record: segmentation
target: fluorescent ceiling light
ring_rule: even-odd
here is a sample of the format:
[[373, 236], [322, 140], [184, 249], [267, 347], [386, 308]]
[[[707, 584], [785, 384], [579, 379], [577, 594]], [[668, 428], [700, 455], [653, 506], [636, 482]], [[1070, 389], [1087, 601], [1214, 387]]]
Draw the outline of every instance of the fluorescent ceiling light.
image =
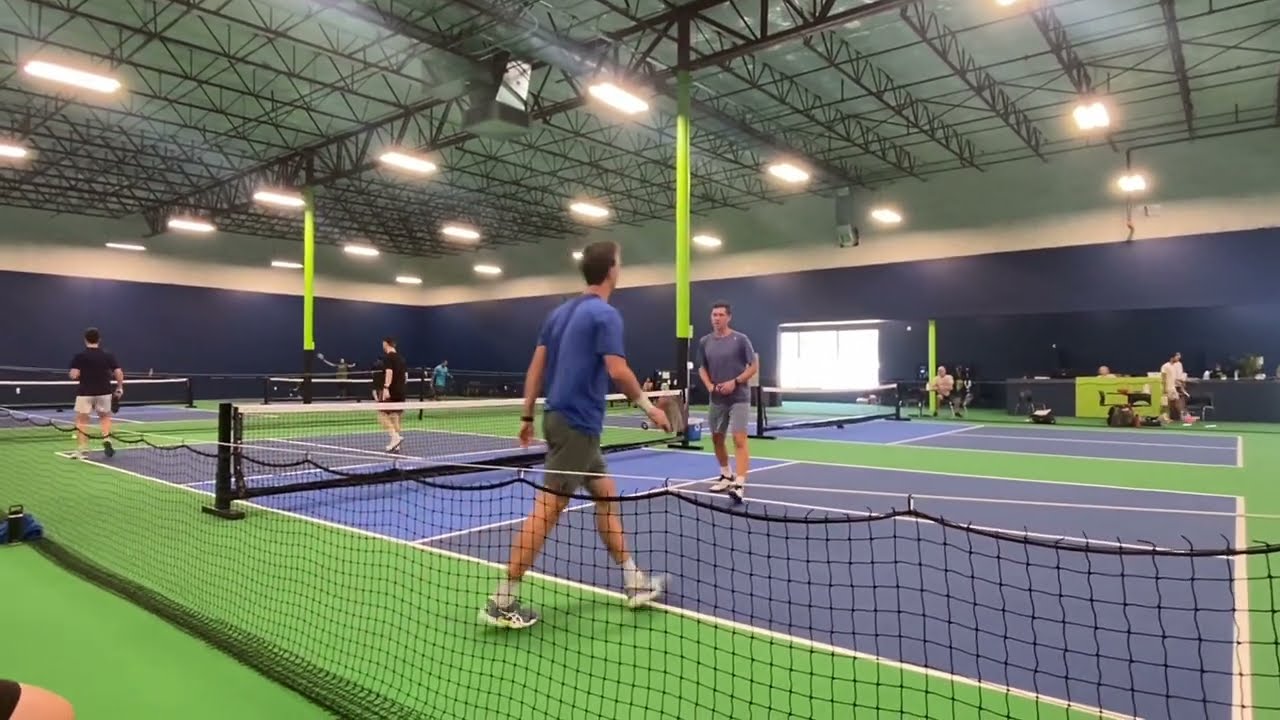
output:
[[20, 159], [25, 158], [28, 154], [28, 150], [24, 147], [20, 145], [8, 143], [0, 143], [0, 158], [15, 159]]
[[139, 252], [147, 250], [145, 246], [139, 244], [112, 242], [106, 242], [105, 246], [113, 249]]
[[475, 241], [480, 239], [481, 235], [477, 230], [468, 227], [453, 225], [446, 225], [441, 229], [442, 234], [455, 239], [469, 241]]
[[1008, 7], [1016, 4], [1020, 0], [996, 0], [996, 4], [1001, 7]]
[[587, 202], [578, 201], [570, 204], [570, 211], [581, 216], [592, 218], [603, 218], [609, 216], [609, 209]]
[[43, 61], [30, 61], [24, 67], [24, 71], [32, 76], [74, 86], [101, 93], [112, 93], [120, 89], [121, 82], [113, 78], [83, 71]]
[[768, 167], [769, 173], [782, 180], [789, 183], [801, 183], [807, 181], [810, 176], [808, 172], [794, 165], [785, 163], [776, 163]]
[[190, 218], [174, 217], [167, 220], [167, 228], [171, 230], [190, 232], [205, 233], [215, 232], [216, 228], [212, 223], [196, 218]]
[[379, 161], [387, 165], [418, 174], [428, 174], [437, 171], [437, 165], [425, 158], [396, 151], [388, 151], [379, 156]]
[[888, 208], [881, 207], [872, 210], [870, 215], [873, 220], [882, 224], [893, 225], [901, 223], [903, 219], [902, 215], [895, 210]]
[[631, 115], [642, 113], [649, 109], [648, 103], [642, 99], [610, 82], [602, 82], [591, 85], [587, 91], [595, 98], [624, 113]]
[[473, 269], [477, 274], [493, 276], [499, 275], [502, 273], [502, 269], [498, 266], [486, 264], [476, 264]]
[[297, 262], [280, 260], [273, 260], [270, 267], [288, 269], [299, 269], [304, 268], [302, 264]]
[[299, 208], [305, 206], [305, 200], [298, 194], [275, 190], [260, 190], [254, 193], [253, 198], [256, 202], [282, 207], [293, 208]]
[[1105, 105], [1099, 101], [1085, 102], [1077, 106], [1073, 112], [1073, 118], [1078, 128], [1085, 131], [1108, 127], [1110, 123], [1109, 113]]
[[1117, 181], [1118, 188], [1123, 192], [1128, 194], [1141, 192], [1147, 190], [1147, 183], [1146, 179], [1142, 174], [1136, 173], [1131, 173], [1119, 177]]
[[579, 250], [572, 251], [572, 257], [575, 261], [579, 261], [584, 257], [583, 252]]
[[415, 285], [422, 285], [422, 279], [415, 276], [400, 275], [395, 277], [395, 281], [400, 284]]
[[346, 254], [366, 257], [377, 257], [380, 253], [378, 249], [370, 246], [358, 245], [344, 245], [344, 251]]
[[701, 234], [693, 236], [692, 241], [695, 244], [705, 248], [719, 248], [722, 244], [721, 239], [710, 235]]

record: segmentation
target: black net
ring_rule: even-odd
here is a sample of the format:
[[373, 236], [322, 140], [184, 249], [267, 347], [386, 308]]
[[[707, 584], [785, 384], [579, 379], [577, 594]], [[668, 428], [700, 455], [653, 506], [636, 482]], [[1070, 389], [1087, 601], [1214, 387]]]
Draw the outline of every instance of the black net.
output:
[[[149, 609], [345, 718], [566, 718], [570, 717], [809, 718], [1263, 718], [1280, 712], [1280, 650], [1276, 607], [1278, 547], [1162, 547], [1058, 539], [954, 524], [897, 497], [898, 511], [836, 512], [757, 502], [736, 505], [706, 493], [700, 482], [617, 473], [619, 513], [637, 564], [667, 577], [667, 592], [655, 607], [628, 611], [623, 601], [623, 575], [597, 537], [594, 506], [585, 498], [573, 498], [520, 590], [521, 600], [541, 612], [541, 624], [523, 632], [497, 631], [478, 619], [509, 555], [513, 534], [547, 477], [537, 468], [489, 467], [464, 476], [423, 476], [406, 469], [397, 482], [324, 487], [233, 503], [245, 518], [234, 522], [203, 514], [224, 449], [213, 436], [134, 435], [107, 458], [96, 440], [85, 460], [69, 459], [75, 436], [59, 421], [6, 412], [0, 433], [25, 433], [0, 456], [0, 502], [23, 504], [48, 532], [38, 546], [56, 561]], [[325, 460], [361, 464], [367, 455], [351, 448], [329, 451]], [[275, 483], [315, 468], [269, 468]], [[508, 435], [513, 427], [491, 420], [483, 429]], [[615, 454], [614, 468], [634, 467]]]
[[[0, 381], [0, 407], [57, 410], [71, 410], [75, 403], [79, 382], [70, 380], [4, 380]], [[120, 405], [125, 406], [158, 405], [193, 405], [193, 395], [192, 380], [185, 378], [145, 378], [141, 379], [127, 379]]]
[[[532, 467], [545, 459], [546, 447], [537, 437], [525, 448], [515, 435], [523, 412], [523, 400], [485, 400], [445, 402], [371, 403], [366, 407], [332, 404], [297, 405], [286, 407], [240, 406], [233, 408], [227, 437], [232, 443], [230, 466], [233, 497], [242, 498], [301, 491], [327, 486], [398, 482], [406, 473], [421, 477], [468, 473], [476, 466]], [[608, 453], [674, 441], [682, 428], [673, 427], [668, 431], [652, 426], [645, 413], [621, 395], [607, 396], [602, 448]], [[679, 403], [682, 395], [675, 390], [648, 394], [652, 403], [664, 408]]]
[[[313, 402], [374, 402], [372, 377], [367, 371], [344, 377], [328, 375], [311, 377], [311, 398]], [[262, 399], [264, 404], [292, 402], [302, 402], [304, 398], [304, 378], [295, 376], [273, 376], [262, 379]], [[418, 370], [406, 380], [406, 397], [413, 400], [425, 400], [429, 393], [429, 385]]]
[[877, 387], [855, 390], [759, 387], [755, 388], [756, 416], [756, 436], [763, 436], [773, 432], [795, 429], [823, 427], [839, 427], [873, 420], [898, 418], [901, 409], [897, 384], [887, 384]]

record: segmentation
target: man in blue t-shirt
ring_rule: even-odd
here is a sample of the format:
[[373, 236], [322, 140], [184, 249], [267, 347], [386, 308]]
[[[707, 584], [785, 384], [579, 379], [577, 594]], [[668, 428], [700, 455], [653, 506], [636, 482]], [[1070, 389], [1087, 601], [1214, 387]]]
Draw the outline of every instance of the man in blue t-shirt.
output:
[[438, 365], [434, 367], [432, 372], [434, 397], [439, 400], [445, 395], [450, 374], [447, 359], [441, 361]]
[[507, 574], [488, 601], [481, 618], [493, 625], [521, 629], [537, 623], [538, 615], [518, 602], [518, 587], [570, 499], [570, 495], [583, 485], [596, 500], [597, 528], [614, 561], [622, 567], [628, 605], [634, 609], [652, 602], [663, 590], [663, 578], [640, 571], [627, 550], [617, 503], [617, 489], [607, 471], [600, 444], [610, 379], [660, 427], [670, 431], [669, 417], [647, 399], [625, 358], [622, 317], [607, 301], [617, 283], [621, 259], [619, 246], [611, 242], [597, 242], [584, 249], [580, 267], [588, 288], [583, 294], [557, 307], [544, 323], [527, 373], [519, 438], [522, 448], [533, 442], [534, 407], [545, 380], [546, 400], [542, 428], [547, 448], [545, 489], [538, 491], [533, 508], [514, 539]]

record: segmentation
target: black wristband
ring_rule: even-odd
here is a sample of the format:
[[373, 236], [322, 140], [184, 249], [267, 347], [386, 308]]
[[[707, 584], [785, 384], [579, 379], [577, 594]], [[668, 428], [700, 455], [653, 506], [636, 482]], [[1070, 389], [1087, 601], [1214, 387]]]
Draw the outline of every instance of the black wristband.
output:
[[535, 419], [531, 416], [522, 416], [521, 418], [521, 422], [526, 423], [532, 423]]

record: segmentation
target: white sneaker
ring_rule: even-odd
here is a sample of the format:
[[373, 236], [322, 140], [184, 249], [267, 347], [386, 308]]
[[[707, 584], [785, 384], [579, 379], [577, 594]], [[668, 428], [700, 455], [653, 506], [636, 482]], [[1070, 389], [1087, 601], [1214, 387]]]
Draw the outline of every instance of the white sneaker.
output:
[[666, 579], [661, 575], [645, 575], [637, 585], [625, 587], [628, 607], [633, 609], [645, 606], [657, 599], [665, 589]]
[[400, 435], [395, 435], [386, 447], [384, 452], [391, 453], [395, 453], [400, 451], [403, 439]]
[[718, 481], [710, 487], [710, 492], [714, 492], [718, 493], [727, 491], [734, 484], [734, 480], [730, 476], [721, 475]]
[[745, 483], [741, 481], [734, 481], [727, 490], [728, 494], [735, 503], [742, 503], [745, 495]]

